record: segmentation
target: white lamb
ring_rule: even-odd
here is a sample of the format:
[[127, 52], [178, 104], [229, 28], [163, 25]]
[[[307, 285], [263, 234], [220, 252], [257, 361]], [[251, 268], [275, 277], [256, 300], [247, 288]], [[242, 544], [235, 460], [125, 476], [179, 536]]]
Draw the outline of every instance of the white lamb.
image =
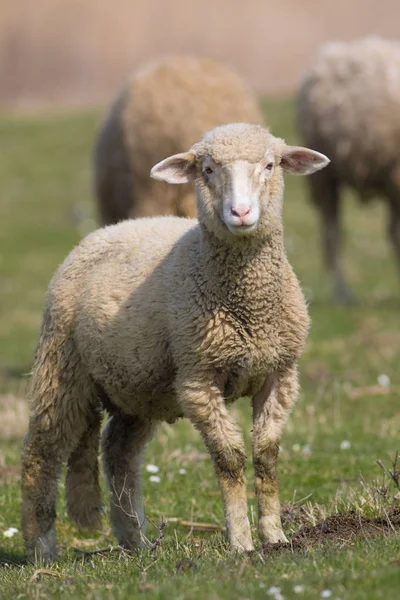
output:
[[32, 413], [24, 448], [22, 472], [23, 530], [29, 557], [56, 558], [55, 510], [58, 478], [62, 465], [68, 459], [67, 504], [70, 515], [80, 526], [93, 526], [98, 522], [101, 504], [97, 468], [97, 451], [102, 405], [112, 415], [103, 434], [104, 466], [111, 495], [111, 522], [119, 544], [129, 548], [140, 548], [144, 531], [144, 513], [141, 495], [141, 459], [146, 443], [151, 439], [158, 423], [186, 416], [199, 430], [214, 462], [225, 508], [228, 539], [236, 551], [253, 550], [248, 513], [244, 472], [246, 457], [242, 434], [226, 405], [240, 397], [251, 396], [253, 409], [253, 458], [259, 509], [259, 535], [262, 543], [286, 540], [281, 526], [276, 467], [280, 437], [298, 391], [296, 363], [304, 345], [309, 323], [304, 297], [285, 254], [282, 223], [283, 173], [308, 174], [327, 165], [328, 158], [309, 149], [289, 146], [258, 125], [235, 124], [215, 128], [187, 152], [167, 158], [152, 169], [152, 177], [171, 183], [196, 182], [199, 221], [175, 217], [136, 219], [93, 232], [69, 255], [50, 285], [32, 379]]

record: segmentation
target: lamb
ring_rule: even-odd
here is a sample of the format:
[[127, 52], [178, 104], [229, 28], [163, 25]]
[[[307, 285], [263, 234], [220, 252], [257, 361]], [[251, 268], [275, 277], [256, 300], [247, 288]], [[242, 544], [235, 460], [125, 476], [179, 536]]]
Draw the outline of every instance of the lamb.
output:
[[165, 157], [189, 147], [207, 131], [219, 125], [240, 121], [261, 125], [263, 119], [257, 100], [252, 92], [239, 75], [223, 64], [209, 59], [199, 59], [182, 56], [173, 56], [147, 66], [132, 76], [112, 106], [97, 135], [94, 152], [94, 186], [100, 218], [103, 225], [115, 223], [123, 219], [171, 214], [190, 217], [196, 217], [195, 193], [193, 185], [171, 186], [148, 177], [151, 167]]
[[184, 415], [199, 430], [213, 460], [224, 503], [228, 538], [234, 551], [251, 551], [253, 546], [248, 516], [244, 473], [246, 458], [242, 433], [226, 406], [241, 396], [253, 398], [253, 458], [259, 509], [259, 535], [262, 543], [286, 540], [281, 525], [276, 468], [279, 440], [298, 391], [296, 364], [305, 342], [310, 320], [300, 286], [284, 252], [282, 219], [283, 173], [308, 174], [327, 165], [327, 157], [306, 148], [289, 146], [258, 125], [232, 124], [213, 129], [187, 151], [170, 157], [153, 166], [151, 177], [174, 184], [196, 183], [198, 220], [170, 216], [129, 220], [91, 233], [75, 248], [59, 268], [50, 284], [32, 377], [30, 422], [22, 458], [22, 527], [29, 558], [56, 559], [55, 511], [58, 479], [64, 461], [68, 460], [66, 493], [68, 513], [81, 528], [97, 525], [101, 507], [98, 479], [97, 452], [102, 408], [111, 415], [102, 436], [103, 462], [111, 498], [110, 520], [120, 546], [139, 549], [144, 543], [145, 522], [141, 493], [141, 459], [145, 446], [162, 420], [171, 423]]
[[345, 304], [353, 299], [344, 279], [339, 259], [340, 243], [340, 190], [343, 185], [349, 185], [357, 191], [361, 200], [367, 202], [372, 196], [381, 196], [388, 204], [388, 234], [400, 267], [400, 159], [399, 155], [400, 137], [400, 44], [375, 37], [368, 37], [348, 43], [331, 43], [323, 46], [315, 62], [304, 76], [299, 88], [297, 100], [298, 120], [304, 143], [329, 155], [331, 162], [329, 168], [312, 176], [309, 181], [312, 199], [321, 215], [325, 260], [334, 284], [334, 299]]

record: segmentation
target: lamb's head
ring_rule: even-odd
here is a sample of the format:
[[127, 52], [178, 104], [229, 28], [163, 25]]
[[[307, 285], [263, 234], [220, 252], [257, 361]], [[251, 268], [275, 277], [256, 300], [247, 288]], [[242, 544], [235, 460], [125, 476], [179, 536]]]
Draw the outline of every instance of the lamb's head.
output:
[[267, 235], [277, 227], [281, 227], [281, 218], [283, 191], [283, 172], [301, 175], [312, 173], [328, 164], [329, 160], [326, 156], [306, 148], [289, 146], [281, 139], [275, 137], [262, 127], [238, 123], [218, 127], [208, 133], [186, 153], [174, 155], [162, 161], [153, 167], [150, 174], [153, 178], [172, 183], [186, 183], [192, 181], [196, 184], [199, 219], [202, 224], [219, 237], [230, 238], [237, 236]]

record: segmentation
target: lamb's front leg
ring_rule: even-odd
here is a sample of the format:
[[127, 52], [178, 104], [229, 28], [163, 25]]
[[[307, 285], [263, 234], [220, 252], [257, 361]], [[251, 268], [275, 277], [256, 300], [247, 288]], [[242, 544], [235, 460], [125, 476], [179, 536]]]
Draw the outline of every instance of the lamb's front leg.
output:
[[239, 427], [227, 410], [220, 387], [212, 377], [193, 377], [178, 381], [177, 387], [178, 397], [185, 415], [200, 432], [214, 462], [216, 472], [223, 499], [226, 522], [227, 536], [232, 548], [240, 552], [253, 550], [253, 546], [248, 515], [248, 507], [244, 472], [246, 460], [244, 441]]
[[286, 421], [297, 396], [298, 388], [297, 369], [294, 367], [282, 372], [277, 372], [268, 378], [259, 392], [253, 397], [253, 460], [255, 475], [255, 488], [258, 501], [258, 530], [261, 543], [276, 543], [287, 540], [282, 530], [277, 475], [277, 461], [280, 441]]

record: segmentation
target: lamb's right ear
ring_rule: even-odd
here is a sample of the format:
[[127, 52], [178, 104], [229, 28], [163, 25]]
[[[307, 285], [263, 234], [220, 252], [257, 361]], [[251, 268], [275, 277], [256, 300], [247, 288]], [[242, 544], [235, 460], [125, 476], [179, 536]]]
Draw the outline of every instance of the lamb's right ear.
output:
[[195, 154], [191, 152], [176, 154], [158, 163], [151, 169], [150, 176], [155, 179], [175, 184], [189, 183], [195, 179], [196, 173]]

